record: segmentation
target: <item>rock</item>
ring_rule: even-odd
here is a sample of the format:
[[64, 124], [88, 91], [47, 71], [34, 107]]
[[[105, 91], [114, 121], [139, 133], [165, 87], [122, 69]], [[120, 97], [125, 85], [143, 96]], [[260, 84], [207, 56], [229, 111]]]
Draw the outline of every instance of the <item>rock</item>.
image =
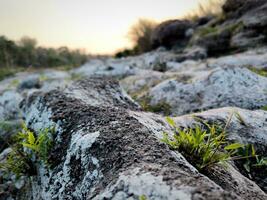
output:
[[0, 97], [0, 120], [6, 120], [15, 119], [19, 119], [20, 117], [20, 113], [19, 104], [22, 100], [23, 99], [21, 95], [18, 92], [14, 91], [5, 91]]
[[192, 46], [194, 47], [186, 48], [184, 51], [185, 55], [183, 56], [185, 56], [185, 60], [201, 60], [207, 58], [208, 54], [207, 56], [207, 50], [205, 48], [197, 46]]
[[246, 30], [248, 31], [241, 32], [236, 34], [231, 38], [230, 45], [233, 49], [241, 49], [239, 50], [245, 49], [248, 47], [257, 47], [258, 44], [264, 43], [266, 39], [264, 35], [262, 34], [260, 34], [253, 30]]
[[12, 140], [12, 136], [13, 136], [19, 132], [21, 128], [21, 123], [23, 123], [19, 120], [15, 120], [11, 121], [0, 121], [0, 152], [4, 149], [8, 147], [7, 141], [10, 145], [12, 143], [11, 138]]
[[171, 76], [166, 76], [164, 73], [152, 71], [147, 71], [147, 72], [141, 75], [138, 75], [126, 77], [126, 78], [121, 80], [120, 83], [126, 92], [132, 96], [132, 97], [136, 97], [141, 96], [149, 90], [149, 88], [150, 88], [156, 85], [162, 81], [166, 79]]
[[192, 22], [185, 20], [170, 20], [162, 23], [156, 27], [152, 35], [152, 46], [155, 48], [162, 46], [169, 48], [176, 46], [176, 45], [182, 47], [186, 46], [187, 42], [188, 42], [189, 38], [186, 33], [188, 29], [192, 28], [193, 26]]
[[[229, 170], [227, 174], [221, 173], [216, 182], [200, 173], [177, 152], [172, 151], [160, 141], [164, 132], [170, 132], [170, 127], [162, 117], [154, 114], [141, 112], [125, 97], [119, 102], [111, 100], [124, 95], [114, 91], [120, 91], [116, 82], [109, 82], [109, 88], [115, 88], [110, 90], [105, 89], [106, 79], [96, 79], [92, 81], [81, 81], [70, 87], [76, 89], [72, 96], [68, 91], [73, 91], [73, 89], [62, 91], [57, 90], [46, 93], [35, 93], [24, 102], [23, 110], [27, 125], [37, 132], [42, 128], [55, 125], [57, 130], [54, 137], [55, 144], [52, 149], [49, 160], [52, 167], [51, 170], [39, 165], [38, 172], [39, 176], [33, 179], [32, 188], [23, 192], [32, 194], [31, 198], [38, 199], [140, 199], [141, 195], [149, 199], [259, 199], [265, 200], [267, 196], [257, 185], [233, 169]], [[97, 91], [98, 95], [94, 97], [92, 91]], [[94, 102], [99, 97], [99, 103]], [[245, 187], [245, 193], [241, 192]], [[214, 169], [218, 174], [219, 170]]]
[[151, 70], [160, 66], [164, 66], [167, 62], [177, 60], [178, 56], [171, 52], [167, 51], [158, 50], [154, 51], [138, 56], [134, 56], [125, 58], [115, 59], [111, 58], [103, 60], [92, 60], [82, 66], [71, 71], [72, 74], [77, 75], [83, 77], [112, 77], [122, 79], [128, 76], [144, 74], [145, 70]]
[[191, 83], [182, 83], [175, 80], [167, 80], [159, 84], [150, 90], [149, 94], [151, 106], [156, 105], [161, 102], [164, 102], [171, 106], [171, 111], [173, 115], [179, 115], [198, 111], [227, 106], [235, 106], [250, 109], [257, 109], [267, 105], [267, 95], [266, 91], [267, 85], [267, 78], [258, 75], [245, 68], [226, 68], [219, 68], [212, 71], [209, 75], [202, 78]]
[[30, 89], [37, 88], [37, 89], [41, 87], [41, 83], [39, 77], [37, 75], [33, 75], [31, 76], [30, 76], [23, 80], [19, 83], [18, 88], [20, 90]]
[[266, 3], [266, 1], [264, 0], [227, 0], [223, 6], [223, 10], [225, 14], [229, 15], [231, 17], [239, 17], [245, 13]]
[[[193, 127], [195, 123], [200, 123], [195, 120], [197, 118], [202, 120], [211, 124], [223, 124], [223, 127], [229, 119], [231, 115], [233, 115], [227, 128], [227, 138], [232, 142], [238, 142], [242, 144], [252, 144], [256, 149], [257, 155], [266, 155], [267, 151], [267, 122], [266, 124], [267, 116], [267, 112], [260, 110], [252, 111], [238, 108], [234, 107], [226, 107], [224, 108], [210, 110], [200, 113], [196, 113], [192, 115], [188, 115], [174, 118], [175, 122], [181, 127]], [[266, 170], [259, 173], [259, 169], [251, 169], [251, 175], [253, 180], [266, 192], [267, 190], [267, 172]], [[221, 176], [216, 173], [209, 173], [216, 178]], [[239, 168], [239, 169], [244, 175], [249, 176], [244, 170]], [[223, 173], [230, 173], [223, 170]], [[211, 176], [210, 179], [214, 180]], [[243, 168], [242, 164], [240, 168]], [[249, 188], [249, 185], [245, 186]]]
[[212, 59], [208, 61], [208, 65], [213, 68], [225, 66], [238, 67], [251, 67], [259, 69], [263, 69], [267, 68], [267, 57], [266, 48], [261, 48], [263, 49], [260, 49], [248, 51], [241, 53], [227, 56], [223, 56], [217, 59]]
[[267, 25], [267, 18], [266, 14], [267, 10], [267, 2], [263, 0], [258, 2], [264, 2], [265, 4], [262, 3], [263, 5], [254, 9], [247, 13], [242, 17], [243, 22], [245, 27], [251, 29], [263, 29], [259, 31], [258, 30], [259, 34], [262, 30], [263, 33], [266, 33], [266, 31], [264, 31], [264, 26], [266, 29]]
[[198, 46], [203, 48], [206, 49], [208, 56], [220, 55], [228, 51], [229, 51], [230, 45], [230, 41], [232, 34], [232, 25], [224, 25], [226, 26], [218, 27], [206, 27], [204, 28], [202, 27], [197, 30], [195, 34], [192, 38], [190, 42], [190, 44], [194, 46]]

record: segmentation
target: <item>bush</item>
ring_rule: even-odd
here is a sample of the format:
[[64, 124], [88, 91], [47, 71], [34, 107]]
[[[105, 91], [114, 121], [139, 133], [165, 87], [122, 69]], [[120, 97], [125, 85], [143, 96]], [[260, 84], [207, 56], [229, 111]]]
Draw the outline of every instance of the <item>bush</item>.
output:
[[152, 50], [151, 38], [153, 31], [157, 24], [153, 21], [146, 19], [140, 19], [137, 23], [132, 26], [128, 34], [129, 39], [133, 42], [134, 46], [135, 49], [136, 47], [136, 53], [143, 53]]

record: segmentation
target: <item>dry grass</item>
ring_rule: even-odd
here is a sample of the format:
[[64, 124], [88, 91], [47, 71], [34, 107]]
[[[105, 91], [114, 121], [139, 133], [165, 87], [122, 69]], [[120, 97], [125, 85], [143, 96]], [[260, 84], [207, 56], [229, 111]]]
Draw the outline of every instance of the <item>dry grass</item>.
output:
[[129, 33], [128, 32], [128, 37], [133, 43], [139, 54], [140, 53], [150, 51], [152, 47], [151, 46], [151, 36], [155, 27], [156, 27], [157, 23], [151, 20], [147, 19], [139, 19], [139, 21], [131, 27]]
[[183, 19], [194, 20], [196, 20], [200, 18], [200, 17], [209, 16], [218, 16], [222, 14], [222, 7], [226, 0], [199, 0], [199, 4], [198, 4], [197, 8], [191, 11], [183, 17]]

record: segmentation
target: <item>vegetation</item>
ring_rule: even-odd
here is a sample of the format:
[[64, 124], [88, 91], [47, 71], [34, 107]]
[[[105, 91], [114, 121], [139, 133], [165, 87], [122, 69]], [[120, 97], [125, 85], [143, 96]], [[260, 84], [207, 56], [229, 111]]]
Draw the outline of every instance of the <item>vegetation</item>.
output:
[[118, 58], [132, 55], [135, 55], [146, 52], [152, 50], [152, 46], [151, 39], [152, 34], [157, 24], [154, 21], [146, 19], [139, 19], [139, 21], [131, 27], [129, 32], [128, 35], [129, 39], [130, 39], [134, 46], [132, 49], [126, 49], [119, 52], [114, 55]]
[[17, 69], [9, 67], [5, 67], [1, 68], [0, 66], [0, 81], [6, 78], [7, 77], [14, 75], [15, 73], [19, 71], [19, 69]]
[[138, 100], [137, 100], [140, 104], [144, 111], [152, 112], [157, 113], [161, 113], [166, 116], [170, 115], [171, 113], [171, 106], [167, 103], [163, 101], [158, 103], [154, 105], [152, 105], [148, 102], [150, 102], [150, 98], [148, 97], [143, 97], [142, 99]]
[[267, 170], [267, 157], [263, 157], [256, 154], [256, 151], [253, 145], [249, 144], [248, 144], [239, 149], [238, 150], [237, 154], [245, 158], [244, 162], [242, 162], [242, 164], [247, 173], [250, 173], [252, 168], [253, 169], [266, 168]]
[[140, 197], [139, 195], [139, 200], [147, 200], [147, 197], [145, 195], [141, 195]]
[[[78, 66], [84, 63], [87, 59], [88, 55], [79, 50], [70, 50], [66, 47], [54, 48], [48, 48], [38, 47], [36, 40], [28, 37], [24, 37], [19, 41], [17, 42], [10, 40], [3, 36], [0, 36], [0, 70], [3, 70], [0, 76], [0, 80], [2, 75], [3, 74], [8, 75], [12, 75], [11, 73], [15, 67], [21, 67], [26, 68], [31, 67], [35, 68], [46, 67], [71, 66]], [[8, 71], [11, 70], [11, 72]]]
[[5, 162], [0, 163], [0, 169], [4, 170], [7, 174], [14, 173], [18, 178], [22, 175], [26, 175], [31, 176], [36, 175], [36, 163], [41, 163], [48, 164], [48, 158], [49, 152], [52, 146], [52, 135], [51, 135], [54, 131], [54, 129], [50, 129], [48, 128], [41, 131], [37, 136], [24, 125], [23, 126], [22, 131], [15, 136], [15, 141], [13, 145], [8, 145], [13, 149], [9, 153], [7, 157]]
[[167, 117], [168, 123], [172, 126], [175, 134], [171, 140], [168, 135], [164, 134], [162, 141], [168, 145], [172, 150], [177, 150], [184, 155], [186, 159], [200, 170], [220, 163], [225, 165], [228, 161], [232, 160], [236, 162], [243, 167], [248, 174], [249, 174], [252, 168], [255, 171], [264, 169], [263, 170], [267, 171], [267, 157], [257, 155], [254, 146], [250, 144], [245, 145], [238, 143], [230, 143], [226, 141], [226, 128], [230, 122], [232, 115], [227, 122], [224, 128], [214, 125], [210, 125], [202, 121], [208, 129], [203, 129], [199, 126], [182, 130], [175, 126], [175, 122], [171, 118]]
[[225, 0], [201, 0], [198, 5], [198, 7], [184, 16], [183, 17], [184, 19], [193, 20], [193, 21], [197, 20], [202, 17], [209, 16], [221, 16], [222, 12], [222, 6], [225, 2]]
[[260, 69], [253, 67], [249, 67], [250, 70], [255, 73], [261, 76], [267, 77], [267, 70], [265, 69]]
[[175, 122], [171, 118], [167, 118], [167, 120], [172, 127], [173, 127], [175, 131], [174, 138], [170, 139], [167, 134], [164, 135], [163, 142], [167, 144], [171, 149], [176, 150], [180, 152], [192, 163], [200, 170], [218, 163], [224, 163], [230, 159], [239, 158], [234, 156], [239, 148], [243, 147], [244, 145], [238, 143], [234, 143], [226, 145], [227, 144], [226, 139], [225, 129], [221, 129], [221, 128], [214, 125], [211, 126], [207, 123], [208, 130], [204, 130], [199, 126], [192, 128], [181, 130], [175, 126]]
[[265, 111], [267, 111], [267, 104], [265, 107], [264, 105], [261, 109]]

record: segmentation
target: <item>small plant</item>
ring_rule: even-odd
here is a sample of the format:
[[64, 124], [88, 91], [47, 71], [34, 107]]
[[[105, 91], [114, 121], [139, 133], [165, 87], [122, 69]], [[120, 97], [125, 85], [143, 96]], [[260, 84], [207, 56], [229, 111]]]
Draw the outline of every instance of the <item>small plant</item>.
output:
[[150, 97], [143, 97], [142, 99], [138, 100], [138, 101], [143, 109], [145, 111], [157, 113], [161, 113], [166, 116], [170, 115], [171, 113], [171, 105], [170, 105], [167, 103], [163, 101], [160, 102], [154, 105], [151, 105], [150, 102]]
[[146, 196], [145, 195], [141, 195], [140, 197], [139, 195], [139, 200], [148, 200]]
[[247, 173], [250, 173], [252, 168], [267, 168], [267, 158], [263, 157], [260, 156], [256, 154], [256, 151], [253, 145], [249, 144], [248, 144], [239, 149], [237, 153], [240, 156], [245, 157], [245, 162], [241, 162], [243, 163], [243, 166]]
[[264, 105], [261, 109], [265, 111], [267, 111], [267, 104], [265, 107]]
[[168, 116], [167, 120], [170, 125], [174, 128], [175, 133], [172, 140], [168, 135], [164, 134], [162, 141], [168, 145], [172, 150], [177, 150], [181, 153], [192, 163], [200, 170], [218, 163], [224, 163], [227, 161], [235, 159], [242, 159], [238, 156], [235, 156], [238, 150], [244, 146], [243, 144], [235, 143], [227, 144], [226, 139], [225, 128], [223, 129], [214, 125], [205, 124], [209, 130], [204, 130], [199, 126], [194, 127], [196, 128], [191, 128], [183, 130], [180, 129], [175, 126], [175, 122], [170, 118]]
[[8, 173], [14, 173], [18, 178], [22, 175], [27, 175], [31, 176], [36, 174], [36, 163], [42, 162], [48, 166], [48, 155], [50, 150], [52, 146], [52, 142], [51, 135], [54, 131], [54, 129], [48, 128], [42, 130], [36, 137], [33, 132], [28, 129], [25, 124], [23, 124], [22, 131], [17, 134], [14, 138], [15, 141], [13, 145], [9, 145], [12, 149], [8, 155], [5, 162], [0, 163], [0, 169], [2, 169]]

